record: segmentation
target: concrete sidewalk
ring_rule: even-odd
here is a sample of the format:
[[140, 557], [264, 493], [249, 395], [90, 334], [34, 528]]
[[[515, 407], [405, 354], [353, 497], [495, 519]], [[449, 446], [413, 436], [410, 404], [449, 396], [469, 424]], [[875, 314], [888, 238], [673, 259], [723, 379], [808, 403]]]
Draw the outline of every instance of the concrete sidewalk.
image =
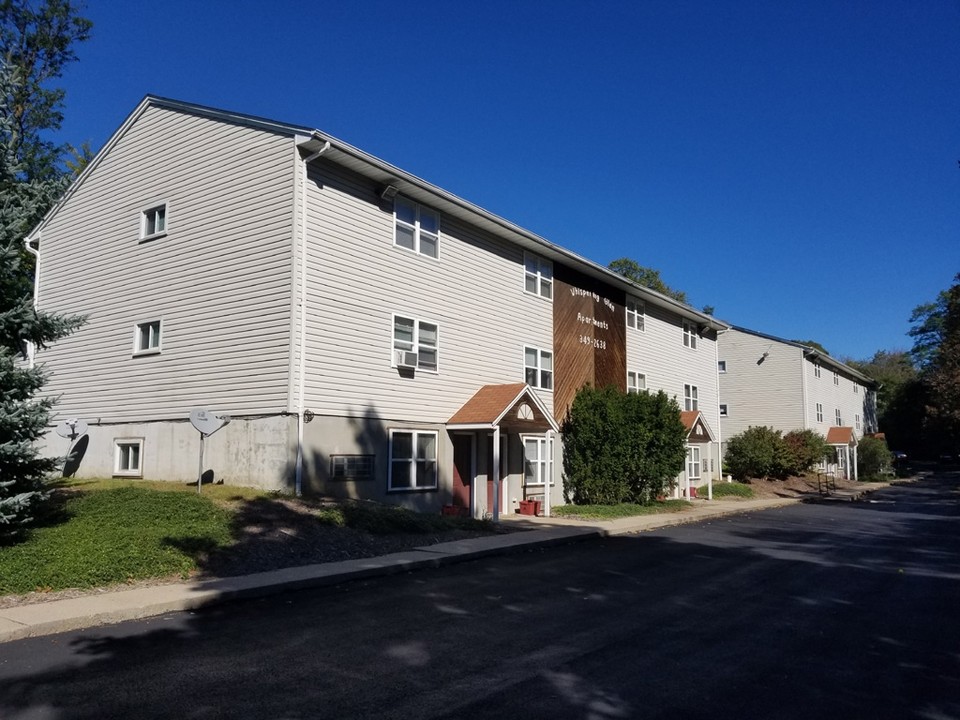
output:
[[733, 500], [695, 501], [692, 508], [684, 512], [632, 517], [605, 521], [583, 521], [552, 517], [504, 516], [503, 522], [518, 527], [519, 531], [433, 545], [379, 557], [295, 567], [243, 576], [147, 587], [14, 607], [0, 610], [0, 642], [57, 633], [209, 606], [237, 599], [262, 597], [296, 589], [322, 587], [359, 579], [394, 574], [427, 567], [435, 567], [533, 547], [560, 544], [593, 537], [623, 535], [735, 514], [784, 506], [802, 502], [797, 498], [762, 500]]

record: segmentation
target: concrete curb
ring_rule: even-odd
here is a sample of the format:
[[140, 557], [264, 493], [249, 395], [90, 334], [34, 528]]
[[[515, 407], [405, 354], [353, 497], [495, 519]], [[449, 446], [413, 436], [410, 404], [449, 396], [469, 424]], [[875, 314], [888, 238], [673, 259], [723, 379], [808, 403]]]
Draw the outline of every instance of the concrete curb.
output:
[[774, 509], [803, 502], [795, 497], [773, 500], [711, 501], [709, 505], [699, 505], [684, 513], [644, 516], [591, 523], [551, 518], [538, 518], [532, 522], [542, 528], [437, 544], [379, 557], [294, 567], [243, 576], [125, 590], [62, 600], [18, 606], [0, 610], [0, 642], [48, 635], [150, 617], [172, 612], [196, 610], [236, 600], [266, 597], [291, 590], [324, 587], [362, 579], [392, 575], [423, 568], [438, 567], [485, 557], [607, 536], [620, 536], [762, 510]]

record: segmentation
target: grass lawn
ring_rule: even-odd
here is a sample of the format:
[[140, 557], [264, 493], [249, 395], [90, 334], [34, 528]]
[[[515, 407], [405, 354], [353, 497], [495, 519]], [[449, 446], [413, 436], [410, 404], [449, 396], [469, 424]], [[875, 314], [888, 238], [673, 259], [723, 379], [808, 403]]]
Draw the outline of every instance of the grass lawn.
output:
[[[197, 557], [231, 546], [237, 539], [237, 520], [251, 504], [293, 499], [250, 488], [216, 485], [204, 486], [198, 495], [195, 485], [123, 480], [95, 480], [65, 484], [65, 503], [51, 521], [31, 531], [23, 542], [0, 546], [0, 595], [74, 588], [87, 588], [180, 574], [184, 578], [197, 569]], [[349, 528], [373, 534], [434, 533], [453, 529], [492, 530], [488, 522], [412, 512], [401, 508], [370, 503], [315, 504], [307, 501], [305, 520], [329, 526]]]
[[670, 499], [672, 500], [659, 501], [648, 505], [631, 504], [627, 503], [614, 505], [590, 505], [586, 506], [566, 505], [551, 508], [551, 513], [558, 516], [580, 519], [610, 519], [655, 514], [680, 512], [690, 507], [690, 503], [685, 500]]

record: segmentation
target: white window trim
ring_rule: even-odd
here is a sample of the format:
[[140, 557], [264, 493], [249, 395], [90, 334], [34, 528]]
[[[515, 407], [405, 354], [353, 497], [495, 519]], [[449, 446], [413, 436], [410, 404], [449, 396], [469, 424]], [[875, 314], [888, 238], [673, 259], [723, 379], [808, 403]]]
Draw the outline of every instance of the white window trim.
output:
[[[536, 462], [538, 470], [542, 469], [549, 481], [550, 487], [554, 487], [556, 482], [553, 476], [553, 460], [554, 440], [551, 436], [548, 443], [547, 438], [541, 435], [527, 434], [521, 434], [522, 460], [524, 467], [522, 475], [523, 487], [546, 487], [547, 483], [543, 481], [539, 482], [528, 482], [526, 474], [526, 463], [528, 462], [526, 454], [526, 440], [536, 440], [538, 444], [538, 457]], [[546, 451], [546, 458], [542, 455]]]
[[[133, 334], [133, 345], [132, 354], [135, 356], [140, 356], [160, 354], [163, 346], [163, 337], [164, 323], [162, 318], [158, 318], [135, 323]], [[158, 324], [157, 335], [157, 339], [158, 343], [156, 347], [140, 348], [140, 341], [141, 329], [146, 325]]]
[[[413, 225], [399, 219], [396, 208], [397, 199], [394, 200], [394, 247], [404, 251], [413, 253], [432, 260], [439, 260], [440, 256], [441, 236], [441, 216], [439, 212], [405, 197], [400, 197], [401, 201], [413, 205], [415, 209], [415, 217]], [[436, 244], [436, 256], [424, 253], [421, 249], [421, 209], [435, 216], [437, 221]], [[397, 242], [397, 228], [399, 224], [413, 228], [414, 248], [407, 248]]]
[[838, 407], [835, 411], [835, 416], [836, 424], [837, 428], [842, 426], [842, 417], [841, 412], [839, 408]]
[[833, 374], [834, 385], [839, 387], [839, 375], [837, 371], [834, 371]]
[[[393, 428], [388, 430], [388, 478], [387, 493], [433, 492], [439, 489], [439, 449], [439, 433], [434, 430], [427, 430], [411, 428]], [[408, 460], [411, 466], [411, 476], [414, 481], [416, 477], [416, 465], [419, 460], [416, 456], [419, 436], [424, 435], [432, 435], [434, 439], [434, 446], [436, 450], [436, 456], [433, 460], [434, 466], [434, 482], [432, 486], [393, 487], [393, 476], [394, 460], [393, 451], [394, 437], [396, 433], [412, 434], [412, 453], [413, 457]]]
[[727, 374], [726, 360], [718, 360], [718, 374]]
[[[555, 280], [553, 272], [553, 262], [534, 253], [530, 253], [525, 251], [523, 255], [523, 264], [524, 278], [523, 283], [524, 293], [547, 301], [552, 302], [555, 292]], [[549, 283], [550, 289], [550, 295], [546, 297], [543, 293], [544, 282], [543, 267], [548, 267], [550, 271]], [[536, 292], [528, 291], [526, 285], [526, 280], [529, 275], [536, 278]], [[535, 275], [527, 270], [527, 262], [532, 259], [537, 262], [537, 271]]]
[[[123, 437], [121, 438], [114, 438], [114, 457], [113, 476], [118, 477], [143, 477], [143, 451], [144, 437]], [[122, 446], [137, 446], [138, 467], [132, 469], [122, 470], [120, 466]]]
[[823, 407], [822, 403], [815, 403], [815, 410], [818, 424], [823, 422]]
[[[417, 352], [418, 356], [417, 372], [438, 374], [440, 370], [440, 324], [432, 320], [420, 318], [411, 313], [392, 313], [391, 318], [390, 336], [391, 344], [391, 368], [397, 368], [396, 355], [396, 338], [395, 331], [397, 318], [412, 320], [414, 324], [414, 336], [412, 352]], [[421, 367], [419, 363], [420, 345], [420, 327], [422, 323], [436, 327], [436, 345], [432, 347], [436, 353], [436, 368]]]
[[814, 367], [814, 372], [815, 378], [820, 378], [821, 376], [821, 367], [819, 363], [815, 362], [813, 363]]
[[[699, 411], [699, 397], [698, 386], [691, 384], [684, 384], [683, 396], [684, 398], [684, 411]], [[690, 406], [688, 408], [688, 400]]]
[[718, 405], [719, 411], [719, 417], [729, 417], [729, 411], [728, 404], [722, 403]]
[[[151, 204], [140, 212], [140, 241], [146, 241], [161, 238], [169, 233], [169, 228], [170, 210], [168, 202], [164, 201]], [[164, 212], [164, 225], [163, 230], [148, 234], [147, 232], [148, 220], [149, 215], [162, 208]]]
[[[647, 392], [646, 374], [633, 370], [628, 370], [627, 375], [627, 392]], [[635, 386], [631, 388], [630, 379], [631, 374], [635, 376]]]
[[[641, 332], [645, 332], [645, 305], [644, 301], [638, 299], [628, 295], [625, 305], [625, 311], [627, 327]], [[631, 310], [630, 305], [633, 304], [635, 309]], [[631, 326], [631, 317], [635, 323]]]
[[[523, 371], [522, 375], [524, 382], [526, 382], [527, 370], [532, 368], [536, 370], [537, 374], [537, 383], [529, 386], [536, 389], [550, 392], [554, 392], [555, 384], [554, 354], [552, 350], [548, 350], [532, 345], [524, 345], [521, 359]], [[550, 356], [551, 361], [550, 380], [550, 387], [544, 387], [542, 383], [544, 369], [543, 368], [543, 357], [545, 354]], [[535, 351], [537, 355], [537, 366], [527, 366], [526, 359], [527, 350]]]
[[692, 323], [686, 320], [682, 320], [682, 334], [683, 346], [693, 350], [697, 350], [697, 339], [698, 339], [696, 326]]

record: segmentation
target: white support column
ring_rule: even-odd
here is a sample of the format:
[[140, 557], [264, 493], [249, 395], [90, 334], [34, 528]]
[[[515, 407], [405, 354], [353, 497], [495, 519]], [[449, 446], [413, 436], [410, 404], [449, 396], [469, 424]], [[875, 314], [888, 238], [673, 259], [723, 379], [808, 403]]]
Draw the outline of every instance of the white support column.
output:
[[545, 481], [545, 487], [543, 507], [543, 517], [551, 517], [551, 486], [554, 480], [553, 476], [554, 464], [553, 460], [554, 456], [554, 449], [552, 444], [553, 436], [553, 430], [547, 429], [545, 436], [545, 443], [547, 456], [547, 471]]
[[492, 467], [489, 472], [493, 482], [493, 522], [499, 523], [500, 519], [500, 427], [495, 425], [493, 432], [493, 450]]
[[708, 500], [713, 500], [712, 487], [713, 483], [714, 467], [719, 467], [719, 463], [715, 465], [713, 461], [714, 443], [708, 442], [707, 445], [710, 463], [710, 470], [708, 473]]
[[858, 449], [855, 444], [853, 447], [853, 463], [852, 468], [854, 481], [858, 481]]

